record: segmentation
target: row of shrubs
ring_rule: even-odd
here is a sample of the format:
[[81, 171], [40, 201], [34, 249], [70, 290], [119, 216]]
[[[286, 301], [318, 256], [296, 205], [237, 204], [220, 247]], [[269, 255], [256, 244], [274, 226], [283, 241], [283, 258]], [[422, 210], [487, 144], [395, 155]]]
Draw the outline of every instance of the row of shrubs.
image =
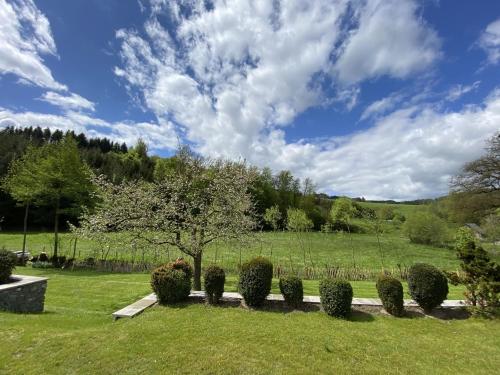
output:
[[[423, 264], [416, 264], [409, 269], [408, 284], [410, 295], [426, 313], [438, 306], [446, 299], [448, 292], [448, 285], [446, 276], [439, 270], [431, 265]], [[151, 284], [161, 304], [175, 303], [186, 299], [190, 295], [192, 271], [190, 264], [180, 259], [155, 269], [152, 274]], [[242, 265], [239, 279], [238, 288], [247, 306], [252, 307], [261, 307], [270, 292], [273, 274], [273, 265], [267, 258], [257, 257]], [[328, 315], [338, 317], [347, 317], [351, 312], [351, 307], [353, 296], [353, 288], [348, 281], [332, 279], [325, 279], [320, 282], [319, 289], [321, 303], [324, 310]], [[389, 275], [381, 275], [377, 281], [376, 287], [385, 310], [392, 315], [397, 316], [404, 315], [403, 287], [400, 281]], [[225, 274], [224, 270], [218, 266], [212, 265], [205, 270], [204, 281], [207, 302], [211, 304], [218, 304], [224, 292]], [[287, 305], [294, 308], [299, 307], [303, 301], [303, 284], [301, 278], [294, 276], [282, 276], [279, 280], [279, 288]]]

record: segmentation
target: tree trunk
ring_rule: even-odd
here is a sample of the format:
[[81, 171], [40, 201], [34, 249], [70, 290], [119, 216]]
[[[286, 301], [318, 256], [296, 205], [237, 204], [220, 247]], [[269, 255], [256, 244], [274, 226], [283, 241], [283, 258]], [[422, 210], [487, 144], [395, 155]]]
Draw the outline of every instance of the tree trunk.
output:
[[194, 267], [193, 286], [193, 290], [200, 291], [201, 289], [201, 269], [202, 255], [201, 253], [197, 253], [193, 258], [194, 262]]
[[56, 262], [57, 262], [58, 250], [58, 234], [59, 214], [59, 202], [58, 200], [56, 206], [55, 210], [55, 214], [54, 233], [54, 247], [53, 256]]
[[23, 266], [25, 263], [25, 255], [26, 247], [27, 229], [27, 225], [29, 209], [29, 203], [30, 202], [26, 203], [24, 219], [23, 226], [23, 236], [22, 255], [21, 259]]

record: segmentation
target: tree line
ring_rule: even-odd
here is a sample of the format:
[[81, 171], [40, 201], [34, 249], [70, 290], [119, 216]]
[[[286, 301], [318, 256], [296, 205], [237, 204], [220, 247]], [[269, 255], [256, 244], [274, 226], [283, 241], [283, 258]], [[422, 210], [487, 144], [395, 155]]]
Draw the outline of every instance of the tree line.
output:
[[[85, 166], [89, 169], [82, 178], [90, 173], [96, 176], [103, 175], [110, 183], [119, 184], [124, 181], [160, 181], [174, 168], [177, 160], [176, 156], [169, 157], [149, 156], [147, 143], [139, 139], [136, 145], [132, 147], [117, 143], [105, 138], [89, 138], [83, 133], [77, 134], [72, 131], [65, 132], [37, 127], [20, 128], [8, 127], [0, 131], [0, 179], [4, 180], [10, 174], [20, 175], [19, 169], [24, 165], [32, 165], [28, 169], [36, 170], [30, 181], [26, 175], [13, 182], [19, 187], [18, 191], [10, 185], [0, 189], [0, 227], [4, 230], [19, 230], [24, 222], [33, 230], [46, 230], [53, 227], [54, 211], [58, 211], [58, 224], [65, 230], [67, 222], [75, 222], [82, 212], [82, 207], [92, 207], [95, 197], [89, 197], [83, 206], [74, 196], [60, 199], [58, 210], [50, 204], [48, 198], [26, 198], [26, 194], [42, 196], [40, 191], [35, 193], [34, 183], [43, 189], [39, 183], [46, 175], [42, 169], [60, 167], [60, 173], [66, 185], [66, 178], [75, 179], [75, 176], [63, 176], [61, 173], [70, 169], [79, 170]], [[319, 230], [328, 219], [331, 206], [331, 199], [324, 195], [316, 194], [314, 185], [310, 179], [300, 180], [289, 171], [274, 173], [268, 168], [260, 169], [249, 166], [255, 176], [249, 189], [258, 217], [262, 217], [268, 208], [277, 206], [281, 214], [278, 225], [282, 228], [286, 227], [287, 209], [298, 208], [304, 210], [313, 223], [313, 228]], [[262, 219], [258, 223], [265, 229], [270, 229], [269, 225]], [[51, 163], [39, 163], [39, 159], [51, 159]], [[46, 186], [46, 196], [55, 192]], [[66, 160], [72, 153], [76, 159]], [[28, 207], [30, 215], [25, 215]], [[81, 185], [86, 188], [86, 184]]]
[[[91, 209], [96, 203], [98, 195], [92, 193], [91, 176], [104, 176], [109, 183], [116, 185], [129, 181], [157, 182], [168, 178], [179, 162], [178, 155], [164, 158], [149, 155], [147, 144], [139, 139], [134, 147], [128, 147], [105, 138], [88, 138], [82, 133], [54, 131], [38, 127], [18, 129], [13, 127], [7, 127], [0, 131], [0, 178], [4, 189], [0, 189], [0, 224], [4, 230], [26, 228], [45, 230], [52, 227], [66, 228], [67, 221], [75, 223], [85, 209]], [[245, 166], [253, 173], [249, 188], [257, 220], [257, 229], [292, 229], [288, 215], [293, 214], [292, 222], [304, 215], [303, 225], [308, 230], [319, 230], [327, 226], [334, 230], [358, 231], [352, 222], [332, 219], [332, 204], [340, 198], [316, 193], [314, 182], [307, 178], [302, 181], [286, 170], [274, 173], [268, 168], [261, 169], [250, 166]], [[445, 220], [458, 223], [473, 222], [480, 224], [486, 221], [494, 227], [498, 224], [499, 192], [499, 136], [495, 135], [489, 140], [486, 155], [465, 165], [462, 171], [453, 178], [449, 196], [433, 200], [417, 200], [409, 203], [430, 205], [432, 213]], [[365, 198], [354, 198], [348, 203], [349, 218], [369, 219], [377, 215], [384, 220], [392, 220], [395, 212], [377, 212], [361, 204]]]

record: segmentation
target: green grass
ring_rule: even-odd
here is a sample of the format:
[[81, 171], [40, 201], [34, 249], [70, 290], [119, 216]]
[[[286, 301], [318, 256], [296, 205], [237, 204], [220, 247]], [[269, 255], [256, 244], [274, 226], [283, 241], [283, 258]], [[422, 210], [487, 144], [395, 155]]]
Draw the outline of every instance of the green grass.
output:
[[[67, 277], [76, 278], [84, 282], [86, 277], [98, 278], [110, 284], [110, 287], [125, 285], [126, 286], [142, 287], [143, 294], [150, 293], [150, 275], [146, 273], [132, 273], [122, 274], [91, 271], [65, 271], [54, 269], [35, 269], [28, 267], [19, 267], [13, 272], [20, 274], [49, 277], [52, 281]], [[351, 281], [354, 292], [354, 297], [363, 298], [378, 298], [375, 282], [371, 281]], [[304, 292], [305, 295], [319, 295], [319, 280], [303, 280]], [[238, 277], [230, 275], [226, 277], [225, 291], [230, 292], [238, 292]], [[448, 299], [463, 299], [463, 294], [464, 290], [462, 286], [457, 286], [449, 285], [449, 290]], [[278, 286], [279, 279], [273, 279], [271, 293], [280, 294], [279, 285]], [[407, 282], [402, 282], [405, 293], [405, 298], [410, 299], [407, 289]]]
[[392, 208], [394, 212], [399, 212], [403, 214], [407, 218], [415, 213], [419, 211], [428, 209], [429, 205], [421, 205], [399, 204], [386, 203], [368, 202], [360, 202], [361, 205], [376, 210], [383, 208], [388, 207]]
[[333, 319], [320, 312], [300, 312], [286, 313], [243, 310], [239, 308], [207, 307], [201, 304], [156, 307], [131, 320], [112, 321], [110, 313], [149, 292], [146, 274], [102, 274], [94, 272], [69, 272], [23, 269], [23, 273], [49, 276], [45, 313], [32, 315], [0, 313], [0, 374], [68, 374], [207, 373], [289, 374], [344, 373], [371, 373], [376, 374], [399, 373], [424, 374], [493, 374], [500, 368], [500, 324], [498, 320], [491, 321], [477, 319], [444, 321], [432, 318], [396, 318], [366, 314], [356, 314], [348, 321]]
[[[299, 234], [286, 232], [270, 233], [257, 233], [253, 241], [247, 245], [238, 245], [234, 243], [217, 243], [207, 247], [204, 254], [204, 264], [217, 263], [234, 274], [240, 262], [258, 255], [270, 257], [274, 265], [288, 270], [301, 271], [306, 267], [324, 271], [325, 265], [351, 269], [354, 263], [358, 268], [379, 271], [384, 267], [391, 269], [398, 265], [407, 266], [417, 262], [431, 263], [437, 267], [454, 271], [459, 267], [455, 253], [452, 249], [413, 244], [398, 231], [383, 234], [380, 238], [380, 247], [376, 236], [372, 234], [353, 234], [351, 238], [347, 233], [322, 233], [316, 232]], [[140, 246], [134, 251], [121, 245], [109, 248], [108, 259], [119, 259], [140, 261], [144, 260], [158, 264], [182, 255], [176, 248], [154, 248], [146, 245]], [[52, 237], [50, 233], [33, 233], [28, 236], [28, 249], [33, 255], [44, 250], [51, 254]], [[100, 260], [103, 255], [96, 243], [86, 240], [79, 240], [76, 255], [80, 259], [91, 256]], [[0, 245], [12, 250], [20, 249], [22, 242], [22, 235], [18, 233], [1, 233], [0, 238]], [[71, 257], [73, 252], [70, 243], [72, 238], [70, 234], [61, 234], [61, 253]]]

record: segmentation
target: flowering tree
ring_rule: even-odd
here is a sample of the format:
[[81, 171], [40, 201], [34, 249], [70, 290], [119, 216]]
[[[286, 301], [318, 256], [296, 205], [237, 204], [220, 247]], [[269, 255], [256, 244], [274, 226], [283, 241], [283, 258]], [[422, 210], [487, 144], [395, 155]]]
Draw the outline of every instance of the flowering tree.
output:
[[249, 234], [256, 225], [254, 211], [249, 189], [253, 175], [244, 164], [226, 161], [205, 159], [192, 153], [187, 149], [181, 149], [176, 156], [172, 167], [165, 173], [163, 178], [153, 183], [139, 182], [124, 182], [119, 185], [114, 185], [101, 178], [96, 181], [101, 190], [102, 203], [95, 212], [84, 216], [81, 222], [81, 230], [85, 233], [100, 233], [126, 231], [157, 245], [169, 245], [177, 247], [181, 252], [193, 258], [194, 268], [194, 290], [201, 290], [201, 265], [203, 251], [206, 245], [216, 240], [240, 239]]

